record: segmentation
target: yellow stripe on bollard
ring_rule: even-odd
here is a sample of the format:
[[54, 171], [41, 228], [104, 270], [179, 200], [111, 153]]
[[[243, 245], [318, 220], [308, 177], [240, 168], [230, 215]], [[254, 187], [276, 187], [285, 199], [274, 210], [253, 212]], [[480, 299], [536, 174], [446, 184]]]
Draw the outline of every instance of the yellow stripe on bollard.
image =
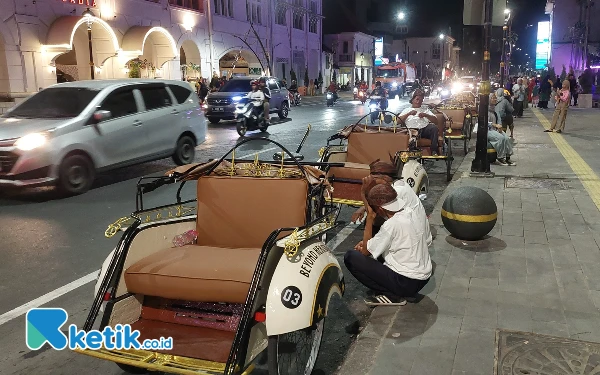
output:
[[458, 221], [462, 222], [477, 223], [483, 223], [492, 221], [497, 219], [497, 212], [492, 214], [484, 215], [469, 215], [457, 214], [451, 213], [443, 209], [441, 211], [441, 216], [445, 217], [449, 219]]
[[[549, 133], [550, 137], [581, 182], [587, 191], [590, 197], [600, 211], [600, 178], [584, 160], [560, 134], [554, 133]], [[551, 125], [547, 118], [545, 118], [537, 108], [532, 108], [533, 113], [534, 113], [539, 121], [546, 130], [550, 129]]]

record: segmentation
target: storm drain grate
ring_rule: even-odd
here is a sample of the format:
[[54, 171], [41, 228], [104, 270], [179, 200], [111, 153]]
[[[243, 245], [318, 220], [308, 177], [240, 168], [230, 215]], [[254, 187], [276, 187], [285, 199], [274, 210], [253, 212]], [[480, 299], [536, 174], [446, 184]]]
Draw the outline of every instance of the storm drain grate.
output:
[[596, 374], [600, 364], [600, 344], [588, 342], [522, 332], [498, 330], [497, 335], [497, 344], [496, 351], [497, 365], [494, 375], [527, 375], [560, 374], [569, 375], [573, 374], [586, 375]]
[[561, 190], [565, 190], [569, 189], [569, 183], [565, 180], [546, 178], [525, 178], [507, 177], [505, 180], [505, 187], [508, 188], [538, 189]]

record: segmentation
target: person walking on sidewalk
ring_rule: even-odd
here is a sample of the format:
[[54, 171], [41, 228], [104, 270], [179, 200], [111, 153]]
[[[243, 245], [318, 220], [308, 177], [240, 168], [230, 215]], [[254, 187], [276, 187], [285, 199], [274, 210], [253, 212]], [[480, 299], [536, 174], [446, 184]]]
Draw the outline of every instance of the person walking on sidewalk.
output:
[[573, 100], [573, 106], [578, 106], [578, 94], [579, 96], [578, 89], [578, 84], [576, 79], [575, 78], [574, 74], [570, 73], [572, 74], [569, 74], [568, 79], [570, 84], [571, 96]]
[[524, 103], [526, 90], [523, 83], [523, 79], [519, 78], [516, 85], [513, 85], [512, 90], [514, 97], [515, 102], [514, 103], [514, 115], [520, 119], [523, 115]]
[[570, 104], [571, 98], [570, 87], [570, 83], [568, 80], [564, 80], [562, 84], [562, 89], [558, 91], [555, 98], [556, 100], [556, 108], [554, 112], [550, 129], [544, 131], [547, 132], [553, 132], [556, 127], [559, 126], [555, 133], [560, 133], [564, 130], [565, 124], [568, 108]]
[[495, 111], [497, 118], [502, 125], [502, 129], [506, 132], [507, 129], [510, 129], [510, 138], [513, 139], [514, 129], [514, 121], [513, 116], [514, 108], [513, 106], [505, 94], [505, 89], [500, 88], [496, 91], [497, 103], [495, 106]]
[[550, 80], [550, 75], [546, 75], [544, 79], [541, 81], [540, 86], [540, 94], [539, 103], [538, 107], [542, 109], [548, 109], [548, 102], [549, 102], [552, 89], [552, 84]]
[[[364, 203], [367, 211], [367, 218], [363, 238], [356, 246], [345, 254], [344, 262], [349, 271], [357, 280], [374, 292], [365, 299], [365, 303], [370, 306], [378, 306], [382, 305], [395, 306], [407, 304], [406, 298], [414, 298], [417, 294], [428, 282], [432, 274], [432, 264], [427, 245], [427, 239], [416, 220], [415, 216], [404, 200], [399, 197], [395, 189], [388, 183], [378, 183], [373, 182], [373, 187], [369, 189]], [[372, 236], [373, 223], [377, 215], [383, 216], [386, 220], [377, 234]], [[384, 259], [383, 263], [377, 260], [380, 256]]]

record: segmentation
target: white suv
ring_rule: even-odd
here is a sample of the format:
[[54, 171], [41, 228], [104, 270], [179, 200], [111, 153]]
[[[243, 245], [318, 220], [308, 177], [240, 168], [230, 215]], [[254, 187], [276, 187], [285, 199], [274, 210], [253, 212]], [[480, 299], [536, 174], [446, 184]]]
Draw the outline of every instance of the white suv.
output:
[[194, 162], [195, 146], [205, 140], [207, 125], [197, 97], [187, 82], [178, 81], [129, 79], [125, 80], [103, 80], [81, 81], [53, 85], [35, 94], [0, 117], [0, 186], [5, 185], [21, 187], [29, 186], [54, 185], [67, 194], [83, 194], [92, 186], [96, 172], [168, 157], [172, 157], [176, 164], [182, 165]]

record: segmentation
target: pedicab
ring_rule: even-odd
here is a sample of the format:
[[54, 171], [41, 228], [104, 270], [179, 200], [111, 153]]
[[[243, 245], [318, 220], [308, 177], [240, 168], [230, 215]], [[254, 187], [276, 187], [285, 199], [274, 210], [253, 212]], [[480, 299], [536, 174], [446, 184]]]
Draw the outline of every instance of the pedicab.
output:
[[[242, 141], [221, 158], [204, 163], [179, 167], [160, 177], [139, 180], [135, 211], [130, 218], [121, 219], [107, 229], [106, 236], [124, 232], [118, 244], [101, 269], [94, 300], [83, 329], [89, 332], [100, 315], [100, 329], [124, 323], [141, 332], [141, 340], [172, 336], [172, 350], [76, 350], [82, 354], [114, 362], [129, 374], [153, 371], [181, 374], [250, 374], [260, 353], [267, 353], [269, 375], [310, 374], [316, 362], [331, 297], [344, 294], [344, 277], [338, 261], [320, 238], [336, 226], [337, 209], [328, 202], [331, 188], [322, 171], [294, 156], [280, 144], [267, 138], [253, 138]], [[281, 149], [281, 161], [239, 160], [235, 158], [236, 149], [251, 141], [271, 142]], [[143, 208], [143, 196], [163, 185], [179, 183], [175, 204], [150, 209]], [[180, 192], [187, 182], [196, 184], [196, 199], [183, 201]]]
[[424, 167], [417, 161], [421, 156], [421, 151], [409, 149], [409, 131], [403, 124], [398, 122], [397, 115], [389, 111], [381, 111], [379, 117], [379, 125], [368, 125], [370, 113], [360, 119], [356, 123], [346, 127], [337, 133], [328, 138], [327, 145], [320, 150], [320, 162], [325, 164], [328, 179], [333, 188], [332, 202], [338, 205], [362, 206], [361, 190], [362, 179], [370, 174], [370, 164], [378, 160], [383, 161], [391, 161], [396, 167], [396, 178], [404, 180], [422, 200], [426, 198], [429, 186], [429, 180]]
[[[443, 112], [437, 108], [437, 105], [423, 104], [428, 106], [429, 108], [437, 118], [436, 125], [438, 128], [438, 155], [432, 155], [431, 150], [431, 140], [420, 137], [417, 129], [408, 128], [411, 138], [411, 148], [415, 156], [413, 157], [421, 163], [428, 161], [436, 161], [441, 160], [445, 162], [446, 166], [446, 173], [447, 181], [451, 181], [452, 176], [451, 169], [454, 158], [453, 153], [452, 140], [463, 140], [463, 135], [453, 135], [450, 127], [451, 123], [450, 118]], [[401, 126], [407, 129], [407, 127], [401, 119], [398, 113], [398, 121]]]

